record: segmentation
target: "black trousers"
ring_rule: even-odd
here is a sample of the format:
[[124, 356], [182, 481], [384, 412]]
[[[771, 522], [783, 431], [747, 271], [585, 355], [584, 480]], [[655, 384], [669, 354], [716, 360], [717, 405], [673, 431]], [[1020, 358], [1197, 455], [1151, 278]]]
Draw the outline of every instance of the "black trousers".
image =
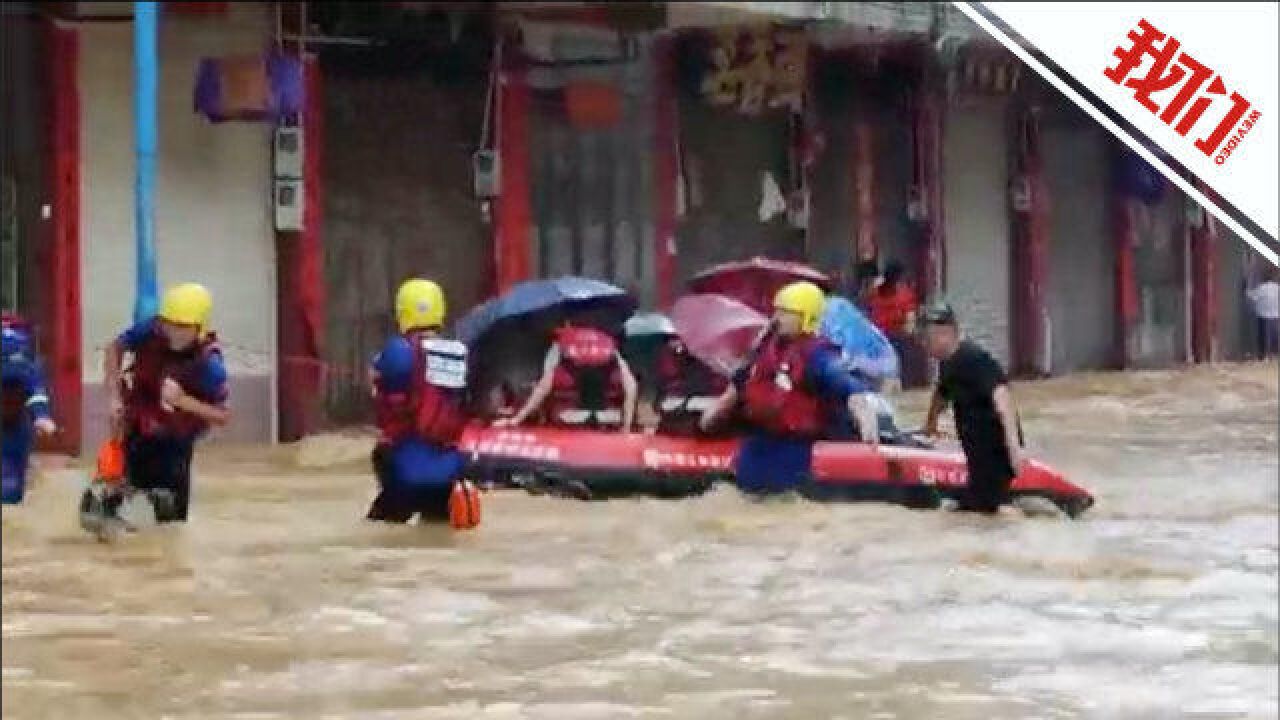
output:
[[891, 332], [886, 335], [899, 360], [899, 375], [902, 388], [916, 388], [926, 386], [928, 382], [928, 365], [922, 349], [916, 339], [909, 334], [900, 332]]
[[409, 522], [414, 514], [418, 513], [423, 521], [449, 521], [449, 498], [452, 487], [405, 490], [392, 480], [388, 446], [377, 445], [372, 454], [372, 464], [380, 491], [371, 504], [366, 516], [368, 520], [403, 524]]
[[125, 440], [126, 475], [132, 487], [142, 490], [166, 490], [174, 495], [172, 514], [160, 512], [157, 506], [157, 522], [185, 522], [188, 518], [191, 478], [191, 468], [195, 439], [152, 436], [130, 433]]
[[1256, 322], [1259, 357], [1264, 359], [1272, 357], [1280, 352], [1280, 320], [1272, 318], [1265, 318], [1257, 317]]
[[968, 479], [966, 488], [958, 497], [958, 510], [986, 514], [996, 514], [1001, 505], [1008, 503], [1011, 484], [1016, 474], [1009, 459], [1007, 449], [994, 443], [968, 443], [964, 448], [967, 464]]

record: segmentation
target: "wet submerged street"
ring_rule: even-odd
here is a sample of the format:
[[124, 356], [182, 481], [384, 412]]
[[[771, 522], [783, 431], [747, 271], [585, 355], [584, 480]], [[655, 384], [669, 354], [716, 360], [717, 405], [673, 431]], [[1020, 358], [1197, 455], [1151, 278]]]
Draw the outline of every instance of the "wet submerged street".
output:
[[[995, 520], [885, 506], [747, 502], [727, 487], [697, 500], [587, 503], [506, 492], [487, 495], [483, 527], [460, 535], [441, 528], [371, 526], [361, 521], [373, 484], [363, 464], [327, 462], [363, 456], [358, 440], [331, 437], [300, 448], [206, 448], [198, 461], [192, 523], [100, 545], [79, 531], [74, 511], [82, 473], [51, 468], [37, 480], [25, 506], [3, 514], [3, 714], [5, 718], [733, 718], [1064, 718], [1277, 717], [1277, 367], [1273, 364], [1200, 368], [1185, 372], [1086, 376], [1015, 386], [1031, 450], [1095, 493], [1098, 505], [1079, 521], [1024, 517], [1011, 510]], [[918, 426], [924, 398], [901, 401], [903, 425]]]

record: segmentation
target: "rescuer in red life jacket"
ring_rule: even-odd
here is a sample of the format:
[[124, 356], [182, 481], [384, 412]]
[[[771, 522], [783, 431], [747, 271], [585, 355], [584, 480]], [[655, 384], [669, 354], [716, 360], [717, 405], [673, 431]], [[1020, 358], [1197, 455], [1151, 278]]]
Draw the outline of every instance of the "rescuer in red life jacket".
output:
[[679, 337], [671, 337], [660, 352], [657, 371], [659, 408], [661, 414], [660, 431], [670, 434], [691, 434], [697, 430], [698, 422], [702, 415], [729, 386], [728, 379], [716, 373], [692, 355]]
[[[106, 351], [104, 366], [105, 385], [109, 394], [114, 433], [124, 439], [125, 475], [131, 487], [146, 491], [154, 506], [157, 522], [185, 522], [188, 515], [191, 465], [195, 442], [212, 426], [226, 424], [231, 416], [225, 405], [227, 398], [227, 374], [215, 335], [207, 328], [213, 300], [208, 290], [199, 284], [189, 283], [174, 286], [164, 293], [157, 316], [139, 322], [118, 336]], [[132, 355], [131, 363], [122, 371], [125, 352]]]
[[621, 427], [623, 432], [630, 432], [633, 425], [638, 389], [636, 380], [613, 337], [599, 330], [566, 322], [554, 335], [554, 341], [545, 358], [543, 372], [527, 401], [514, 417], [500, 419], [493, 424], [500, 427], [521, 425], [547, 401], [550, 424], [589, 427], [608, 426]]
[[829, 429], [841, 423], [845, 413], [856, 419], [862, 441], [878, 447], [877, 417], [868, 395], [873, 390], [842, 366], [839, 349], [816, 334], [825, 304], [825, 293], [813, 283], [799, 282], [783, 287], [775, 296], [773, 326], [753, 355], [735, 375], [732, 385], [702, 417], [702, 430], [709, 430], [719, 417], [739, 406], [752, 431], [741, 443], [735, 462], [735, 479], [740, 489], [756, 495], [802, 489], [810, 474], [813, 443], [824, 438]]
[[449, 521], [449, 498], [455, 482], [462, 478], [466, 462], [456, 446], [468, 417], [464, 411], [467, 388], [467, 348], [463, 343], [440, 335], [446, 313], [445, 295], [437, 283], [415, 278], [402, 283], [395, 300], [398, 334], [389, 338], [372, 363], [371, 372], [380, 438], [371, 459], [380, 490], [369, 509], [366, 519], [405, 524], [417, 513], [422, 521]]

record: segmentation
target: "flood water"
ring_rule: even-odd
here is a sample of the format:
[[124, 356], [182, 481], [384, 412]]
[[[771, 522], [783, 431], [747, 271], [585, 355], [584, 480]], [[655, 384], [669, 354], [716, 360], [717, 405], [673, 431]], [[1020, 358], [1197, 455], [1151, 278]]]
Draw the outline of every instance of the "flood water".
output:
[[[334, 437], [299, 448], [208, 448], [199, 456], [192, 523], [98, 544], [79, 531], [73, 511], [83, 473], [49, 464], [23, 506], [3, 513], [3, 714], [5, 718], [732, 718], [1066, 718], [1277, 717], [1277, 367], [1273, 364], [1064, 379], [1015, 386], [1032, 451], [1096, 494], [1098, 505], [1079, 521], [1024, 517], [1011, 510], [995, 520], [877, 505], [751, 504], [727, 488], [696, 500], [587, 503], [504, 492], [487, 495], [483, 527], [461, 535], [440, 528], [371, 526], [360, 521], [373, 485], [362, 465], [333, 462], [363, 453], [359, 440]], [[904, 426], [918, 425], [922, 399], [902, 398]]]

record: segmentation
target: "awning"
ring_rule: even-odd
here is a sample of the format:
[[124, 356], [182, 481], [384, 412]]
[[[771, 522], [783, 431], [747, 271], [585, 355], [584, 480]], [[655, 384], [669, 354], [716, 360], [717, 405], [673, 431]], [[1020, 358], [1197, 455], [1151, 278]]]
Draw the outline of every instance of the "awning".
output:
[[675, 2], [668, 4], [669, 21], [674, 26], [685, 24], [698, 25], [732, 23], [764, 18], [826, 22], [864, 26], [882, 31], [927, 33], [936, 14], [951, 6], [928, 3], [863, 2]]
[[712, 27], [725, 25], [757, 23], [763, 21], [787, 22], [804, 22], [813, 26], [813, 42], [828, 47], [913, 36], [928, 36], [932, 31], [943, 37], [948, 36], [962, 43], [986, 38], [985, 33], [951, 4], [934, 3], [864, 2], [671, 2], [667, 8], [669, 28]]

